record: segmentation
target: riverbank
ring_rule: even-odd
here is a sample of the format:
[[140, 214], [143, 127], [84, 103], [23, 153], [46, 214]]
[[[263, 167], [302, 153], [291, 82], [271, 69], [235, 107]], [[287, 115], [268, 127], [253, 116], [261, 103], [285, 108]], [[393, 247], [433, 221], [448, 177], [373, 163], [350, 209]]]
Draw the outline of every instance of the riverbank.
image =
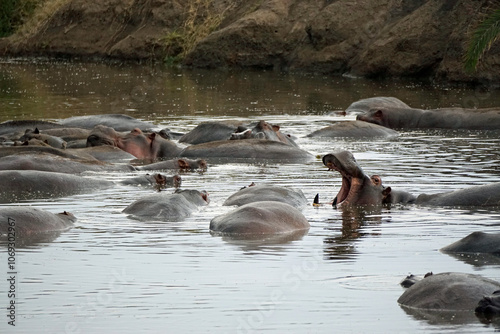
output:
[[84, 0], [69, 0], [59, 6], [54, 6], [53, 12], [32, 29], [0, 40], [0, 56], [41, 56], [92, 59], [107, 58], [138, 61], [151, 60], [188, 66], [210, 68], [249, 68], [314, 72], [332, 75], [348, 75], [374, 78], [383, 77], [408, 77], [448, 82], [487, 83], [500, 83], [500, 46], [494, 45], [482, 60], [480, 68], [475, 73], [466, 73], [463, 68], [463, 56], [469, 34], [492, 5], [494, 1], [426, 0], [411, 1], [401, 0], [361, 1], [270, 0], [246, 1], [204, 0], [178, 1], [174, 0], [140, 1], [103, 0], [98, 2]]

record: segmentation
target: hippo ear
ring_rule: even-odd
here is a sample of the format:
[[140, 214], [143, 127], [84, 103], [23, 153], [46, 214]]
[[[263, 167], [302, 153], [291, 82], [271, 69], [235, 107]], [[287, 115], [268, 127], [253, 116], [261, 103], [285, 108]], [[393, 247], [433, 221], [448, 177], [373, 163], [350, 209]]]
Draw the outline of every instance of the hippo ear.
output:
[[189, 164], [186, 160], [182, 159], [178, 159], [178, 164], [180, 169], [190, 169], [190, 165]]
[[158, 184], [164, 184], [166, 180], [165, 176], [161, 174], [157, 173], [158, 174], [154, 174], [153, 176]]
[[135, 128], [129, 133], [136, 135], [142, 134], [142, 132], [139, 128]]
[[321, 205], [319, 203], [319, 194], [316, 194], [316, 195], [313, 201], [313, 206], [317, 206]]
[[40, 132], [38, 128], [36, 127], [34, 131], [32, 132], [35, 134], [40, 134]]
[[390, 194], [392, 190], [391, 187], [387, 187], [383, 189], [382, 193], [384, 197], [386, 197]]
[[379, 109], [372, 115], [375, 117], [381, 119], [383, 116], [383, 111], [380, 109]]
[[280, 126], [276, 125], [272, 125], [273, 130], [276, 132], [278, 132], [280, 130]]
[[151, 141], [154, 141], [156, 137], [156, 133], [153, 132], [149, 134], [148, 137]]

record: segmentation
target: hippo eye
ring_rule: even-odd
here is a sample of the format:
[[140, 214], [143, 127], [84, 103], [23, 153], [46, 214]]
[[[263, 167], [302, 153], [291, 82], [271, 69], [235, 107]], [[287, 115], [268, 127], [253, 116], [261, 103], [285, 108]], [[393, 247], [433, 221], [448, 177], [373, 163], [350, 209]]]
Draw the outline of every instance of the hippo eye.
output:
[[378, 186], [382, 184], [382, 180], [381, 180], [380, 176], [376, 175], [372, 175], [374, 176], [371, 176], [371, 179], [374, 184]]

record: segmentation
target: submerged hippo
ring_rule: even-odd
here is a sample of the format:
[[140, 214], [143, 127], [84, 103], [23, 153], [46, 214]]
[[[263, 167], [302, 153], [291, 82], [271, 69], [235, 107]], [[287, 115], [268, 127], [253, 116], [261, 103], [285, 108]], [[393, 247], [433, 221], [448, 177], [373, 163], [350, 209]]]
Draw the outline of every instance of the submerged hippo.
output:
[[175, 159], [164, 160], [158, 162], [145, 165], [137, 166], [135, 167], [139, 170], [147, 171], [158, 170], [183, 170], [187, 171], [192, 170], [207, 170], [207, 162], [203, 159], [199, 159], [195, 160], [186, 158], [177, 158]]
[[483, 296], [490, 295], [495, 291], [500, 289], [500, 283], [483, 277], [478, 275], [463, 273], [448, 272], [431, 275], [417, 282], [411, 286], [399, 297], [398, 302], [402, 307], [416, 309], [443, 311], [474, 311]]
[[247, 236], [280, 234], [293, 233], [300, 231], [306, 233], [310, 226], [307, 220], [301, 212], [288, 204], [274, 201], [260, 201], [243, 205], [232, 211], [214, 218], [210, 221], [210, 231], [214, 234]]
[[131, 204], [124, 209], [123, 213], [129, 214], [133, 218], [141, 220], [178, 221], [189, 217], [194, 210], [201, 206], [206, 206], [209, 202], [208, 195], [205, 191], [191, 190], [177, 190], [172, 194], [167, 194], [163, 192], [156, 194], [147, 196], [136, 201]]
[[272, 125], [262, 120], [256, 124], [254, 128], [248, 129], [243, 127], [239, 127], [236, 133], [232, 134], [230, 140], [247, 139], [262, 139], [274, 141], [281, 142], [285, 144], [293, 146], [298, 147], [298, 146], [291, 137], [280, 132], [280, 127], [277, 125]]
[[244, 188], [235, 193], [225, 200], [223, 205], [228, 206], [234, 205], [239, 206], [253, 202], [262, 201], [274, 201], [286, 203], [296, 208], [300, 208], [307, 205], [307, 200], [301, 190], [296, 190], [283, 187], [264, 185], [252, 185]]
[[345, 110], [346, 114], [358, 114], [367, 112], [372, 109], [377, 108], [384, 108], [388, 107], [393, 108], [411, 108], [407, 104], [398, 99], [394, 97], [370, 97], [372, 98], [367, 98], [354, 102]]
[[352, 138], [356, 139], [363, 138], [381, 138], [394, 137], [398, 135], [398, 132], [380, 125], [359, 121], [342, 121], [315, 131], [307, 135], [307, 137], [317, 137], [340, 138]]
[[32, 129], [37, 128], [40, 130], [59, 128], [65, 127], [63, 125], [56, 123], [48, 121], [36, 120], [13, 120], [0, 123], [0, 136], [5, 136], [10, 137], [14, 135], [18, 137], [20, 136], [18, 134], [22, 135], [28, 129]]
[[0, 170], [33, 170], [62, 173], [77, 174], [89, 171], [97, 172], [102, 171], [132, 171], [134, 170], [133, 166], [120, 164], [114, 165], [90, 159], [73, 159], [41, 152], [43, 153], [35, 153], [19, 154], [2, 157], [0, 157]]
[[322, 159], [325, 166], [332, 170], [338, 171], [342, 177], [342, 183], [341, 188], [334, 200], [333, 205], [336, 206], [363, 205], [381, 205], [384, 199], [390, 191], [386, 189], [384, 194], [384, 188], [380, 177], [376, 175], [370, 177], [366, 175], [356, 161], [353, 155], [348, 151], [340, 151], [325, 155]]
[[394, 129], [397, 128], [431, 128], [454, 129], [485, 130], [496, 130], [500, 129], [500, 108], [492, 109], [477, 109], [445, 108], [441, 109], [427, 110], [408, 108], [396, 108], [386, 107], [384, 108], [374, 108], [364, 113], [357, 116], [357, 120], [373, 123]]
[[463, 254], [470, 253], [484, 253], [491, 254], [500, 255], [500, 233], [486, 233], [477, 231], [479, 232], [474, 232], [463, 238], [445, 247], [441, 248], [441, 251], [445, 253], [459, 253]]
[[8, 238], [12, 235], [17, 242], [21, 238], [28, 238], [38, 234], [64, 231], [72, 227], [76, 220], [75, 216], [67, 212], [56, 214], [40, 209], [27, 206], [10, 206], [0, 208], [0, 238], [9, 240]]
[[243, 126], [247, 126], [247, 124], [241, 121], [231, 120], [226, 121], [210, 122], [204, 122], [195, 127], [194, 129], [187, 133], [182, 136], [179, 140], [180, 143], [195, 144], [199, 144], [214, 141], [225, 140], [229, 140], [232, 134], [237, 131], [238, 127]]
[[500, 316], [500, 290], [495, 290], [492, 294], [483, 296], [483, 297], [478, 303], [477, 307], [475, 308], [475, 312], [477, 316], [490, 320]]
[[69, 174], [28, 170], [20, 171], [5, 170], [7, 171], [0, 171], [0, 203], [11, 203], [29, 199], [42, 198], [51, 198], [60, 197], [83, 193], [98, 189], [103, 189], [114, 185], [110, 181], [88, 178]]
[[87, 139], [87, 146], [91, 146], [108, 145], [115, 146], [131, 154], [139, 159], [145, 159], [172, 158], [177, 157], [182, 150], [183, 149], [172, 141], [163, 138], [155, 133], [144, 134], [139, 128], [135, 128], [130, 132], [125, 134], [117, 132], [112, 128], [101, 125], [96, 125]]
[[[23, 170], [21, 171], [11, 170], [0, 171], [0, 203], [12, 203], [30, 199], [49, 198], [55, 198], [90, 192], [96, 190], [110, 188], [116, 184], [110, 181], [75, 175], [62, 173], [31, 170]], [[154, 187], [168, 186], [168, 178], [162, 175], [160, 177], [146, 178]], [[134, 179], [138, 182], [131, 183], [134, 178], [129, 180], [128, 184], [144, 184], [144, 178]], [[175, 176], [171, 183], [175, 185]]]
[[245, 140], [232, 140], [218, 141], [194, 145], [185, 148], [180, 154], [181, 157], [210, 159], [210, 161], [227, 162], [263, 162], [267, 161], [295, 163], [311, 161], [314, 157], [311, 154], [297, 147], [289, 145], [276, 141], [257, 139], [249, 139]]
[[155, 127], [153, 124], [139, 120], [127, 115], [121, 114], [103, 114], [101, 115], [94, 115], [78, 116], [72, 117], [59, 121], [59, 124], [65, 127], [73, 127], [87, 129], [91, 129], [98, 125], [110, 127], [117, 131], [130, 131], [135, 128], [139, 129], [142, 131], [150, 131]]
[[356, 139], [363, 138], [384, 138], [397, 136], [398, 132], [383, 126], [361, 121], [341, 121], [334, 124], [315, 131], [307, 135], [307, 137], [317, 137], [340, 138], [352, 138]]
[[31, 139], [36, 139], [48, 144], [49, 145], [53, 147], [61, 149], [65, 149], [67, 145], [67, 142], [59, 137], [40, 133], [39, 129], [35, 128], [34, 130], [28, 129], [26, 130], [24, 135], [18, 139], [23, 142], [25, 141], [29, 141]]
[[434, 194], [422, 194], [418, 196], [415, 202], [417, 204], [433, 206], [446, 206], [469, 207], [496, 207], [500, 206], [500, 182], [490, 184], [477, 186], [473, 186], [454, 191]]
[[169, 177], [162, 174], [157, 173], [155, 174], [146, 174], [133, 177], [122, 180], [120, 183], [124, 185], [147, 186], [155, 185], [158, 190], [163, 189], [168, 187], [172, 187], [179, 188], [181, 185], [182, 180], [180, 176], [176, 175]]

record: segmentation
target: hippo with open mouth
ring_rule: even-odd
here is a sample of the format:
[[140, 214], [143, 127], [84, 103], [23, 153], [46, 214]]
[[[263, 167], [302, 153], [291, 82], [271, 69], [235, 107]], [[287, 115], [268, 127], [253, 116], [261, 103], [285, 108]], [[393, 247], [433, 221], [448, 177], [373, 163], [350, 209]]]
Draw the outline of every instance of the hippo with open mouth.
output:
[[340, 151], [325, 155], [322, 159], [325, 166], [340, 173], [342, 177], [342, 183], [341, 188], [334, 200], [333, 205], [338, 207], [352, 205], [382, 205], [385, 195], [391, 190], [383, 187], [381, 178], [377, 175], [370, 176], [366, 175], [356, 161], [353, 155], [348, 151]]

